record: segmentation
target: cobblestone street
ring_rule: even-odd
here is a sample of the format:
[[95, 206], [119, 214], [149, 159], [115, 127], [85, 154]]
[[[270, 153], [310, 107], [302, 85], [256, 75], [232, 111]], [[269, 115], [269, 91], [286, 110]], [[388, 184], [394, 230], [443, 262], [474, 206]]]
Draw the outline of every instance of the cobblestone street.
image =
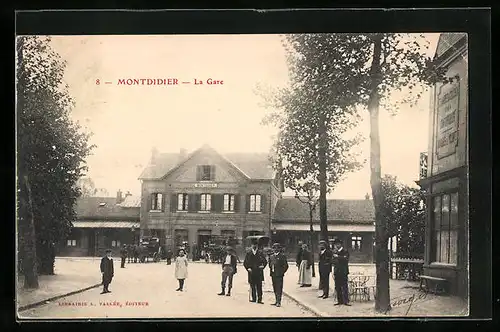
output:
[[[246, 274], [241, 264], [234, 278], [231, 297], [216, 295], [220, 291], [221, 269], [219, 264], [189, 263], [189, 275], [183, 292], [175, 291], [178, 285], [177, 281], [174, 277], [174, 266], [163, 263], [129, 264], [123, 270], [119, 266], [119, 261], [115, 258], [115, 276], [110, 286], [112, 293], [100, 295], [102, 287], [95, 288], [48, 303], [19, 313], [21, 318], [191, 318], [214, 317], [315, 317], [315, 314], [286, 297], [283, 298], [282, 307], [276, 307], [269, 305], [275, 301], [267, 268], [265, 272], [264, 297], [264, 304], [250, 303]], [[93, 268], [96, 272], [95, 277], [98, 282], [100, 277], [98, 260], [82, 260], [78, 261], [83, 274], [90, 275]], [[78, 264], [69, 260], [58, 259], [55, 265]], [[285, 289], [290, 281], [285, 280]], [[89, 285], [82, 285], [83, 288]]]

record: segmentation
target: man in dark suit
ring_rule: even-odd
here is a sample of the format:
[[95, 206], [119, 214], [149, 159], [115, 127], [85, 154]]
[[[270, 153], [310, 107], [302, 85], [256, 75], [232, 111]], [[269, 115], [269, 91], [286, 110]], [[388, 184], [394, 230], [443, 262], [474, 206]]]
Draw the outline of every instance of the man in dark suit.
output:
[[320, 241], [319, 247], [320, 251], [319, 256], [319, 265], [318, 263], [320, 278], [320, 288], [324, 293], [318, 297], [325, 299], [329, 297], [329, 280], [330, 274], [332, 270], [332, 264], [333, 254], [331, 250], [329, 250], [325, 241]]
[[270, 275], [272, 280], [273, 288], [275, 295], [275, 303], [271, 305], [274, 305], [280, 308], [281, 303], [283, 288], [283, 282], [284, 276], [288, 268], [287, 258], [281, 251], [281, 246], [279, 243], [275, 243], [272, 248], [273, 248], [274, 253], [270, 256], [269, 261]]
[[262, 284], [264, 277], [263, 270], [267, 264], [267, 261], [262, 251], [257, 248], [257, 240], [253, 240], [251, 250], [246, 254], [243, 265], [248, 272], [248, 281], [250, 285], [251, 289], [251, 298], [250, 302], [255, 302], [263, 304], [262, 297]]
[[[222, 276], [221, 287], [222, 291], [217, 295], [223, 295], [230, 296], [232, 287], [233, 277], [237, 272], [237, 258], [232, 248], [228, 246], [226, 249], [226, 254], [222, 261]], [[225, 287], [228, 280], [228, 291], [229, 292], [225, 293]]]
[[123, 268], [125, 267], [125, 263], [127, 256], [127, 248], [125, 244], [124, 244], [121, 249], [120, 251], [121, 261], [121, 268]]
[[300, 269], [300, 265], [302, 261], [302, 254], [303, 250], [302, 247], [303, 243], [304, 242], [300, 241], [298, 243], [299, 249], [296, 258], [297, 269]]
[[347, 250], [343, 247], [342, 242], [337, 238], [334, 243], [335, 249], [333, 254], [334, 262], [334, 271], [335, 287], [337, 295], [337, 303], [334, 305], [345, 305], [350, 306], [349, 302], [348, 289], [348, 278], [349, 270], [348, 266], [349, 254]]
[[108, 287], [111, 282], [114, 275], [114, 271], [113, 260], [111, 257], [111, 251], [112, 250], [108, 249], [106, 250], [106, 254], [102, 259], [100, 265], [100, 270], [102, 274], [102, 278], [103, 290], [100, 294], [110, 293]]

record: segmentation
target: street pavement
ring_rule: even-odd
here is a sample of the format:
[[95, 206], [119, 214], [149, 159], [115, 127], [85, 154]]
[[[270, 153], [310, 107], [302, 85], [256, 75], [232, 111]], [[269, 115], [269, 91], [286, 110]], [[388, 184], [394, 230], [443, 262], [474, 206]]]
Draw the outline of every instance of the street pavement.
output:
[[[282, 300], [282, 307], [271, 306], [274, 300], [268, 269], [266, 268], [263, 300], [265, 304], [250, 303], [247, 276], [243, 266], [239, 265], [233, 283], [232, 296], [220, 296], [221, 266], [217, 264], [209, 264], [202, 262], [190, 262], [188, 269], [189, 273], [183, 292], [177, 292], [178, 283], [174, 276], [174, 264], [167, 266], [165, 262], [140, 264], [126, 264], [125, 268], [120, 268], [119, 259], [115, 259], [115, 276], [109, 288], [112, 292], [108, 294], [100, 294], [102, 287], [94, 288], [84, 292], [61, 298], [49, 303], [19, 313], [20, 318], [59, 318], [63, 319], [74, 318], [192, 318], [287, 317], [318, 317], [315, 313], [285, 296]], [[80, 260], [81, 271], [95, 271], [96, 278], [100, 278], [98, 261]], [[286, 277], [284, 287], [296, 287], [296, 281]]]

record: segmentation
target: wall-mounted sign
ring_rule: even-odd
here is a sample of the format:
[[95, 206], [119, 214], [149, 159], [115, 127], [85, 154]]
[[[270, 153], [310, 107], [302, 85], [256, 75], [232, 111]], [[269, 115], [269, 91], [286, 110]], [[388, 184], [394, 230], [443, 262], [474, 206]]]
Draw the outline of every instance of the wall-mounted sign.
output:
[[419, 178], [422, 179], [427, 177], [428, 161], [428, 156], [426, 152], [422, 152], [421, 154], [420, 152], [420, 161], [419, 174]]
[[437, 112], [436, 135], [436, 154], [438, 159], [448, 156], [456, 152], [456, 148], [458, 144], [458, 125], [459, 107], [460, 85], [459, 81], [441, 86], [437, 99]]
[[196, 188], [217, 188], [217, 183], [195, 183], [194, 186]]

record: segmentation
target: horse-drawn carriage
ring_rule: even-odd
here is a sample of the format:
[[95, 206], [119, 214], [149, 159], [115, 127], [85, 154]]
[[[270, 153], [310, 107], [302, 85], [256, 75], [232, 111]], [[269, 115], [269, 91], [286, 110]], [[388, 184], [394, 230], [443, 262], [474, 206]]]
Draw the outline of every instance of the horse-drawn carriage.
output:
[[204, 257], [206, 262], [221, 263], [225, 256], [227, 246], [235, 247], [238, 243], [237, 239], [225, 237], [226, 236], [212, 236], [208, 245], [204, 247], [202, 251], [205, 256]]
[[161, 257], [164, 256], [164, 248], [161, 247], [159, 239], [155, 237], [145, 236], [140, 240], [139, 245], [136, 247], [138, 259], [139, 257], [139, 262], [143, 263], [148, 262], [150, 257], [154, 262], [160, 261]]

